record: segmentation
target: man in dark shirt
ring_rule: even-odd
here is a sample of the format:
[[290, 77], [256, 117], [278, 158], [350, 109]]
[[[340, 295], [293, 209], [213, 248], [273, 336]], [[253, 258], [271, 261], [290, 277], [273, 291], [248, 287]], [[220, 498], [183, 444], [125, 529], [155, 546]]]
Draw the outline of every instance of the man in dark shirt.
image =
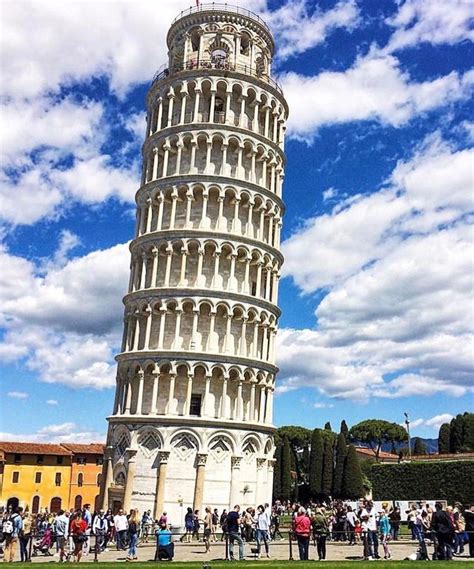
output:
[[437, 556], [439, 560], [452, 560], [452, 547], [454, 532], [454, 528], [449, 514], [443, 510], [443, 506], [440, 502], [436, 502], [435, 507], [436, 511], [433, 513], [431, 523], [431, 529], [435, 532], [438, 545], [437, 550]]
[[464, 513], [465, 523], [466, 523], [465, 528], [466, 532], [468, 532], [469, 548], [469, 554], [471, 558], [474, 557], [474, 504], [471, 504], [469, 511], [467, 508]]
[[241, 522], [240, 521], [240, 506], [236, 505], [233, 510], [228, 514], [226, 519], [229, 536], [229, 553], [231, 560], [234, 559], [234, 543], [236, 540], [239, 545], [239, 560], [244, 560], [244, 546], [243, 541], [240, 535], [239, 527]]

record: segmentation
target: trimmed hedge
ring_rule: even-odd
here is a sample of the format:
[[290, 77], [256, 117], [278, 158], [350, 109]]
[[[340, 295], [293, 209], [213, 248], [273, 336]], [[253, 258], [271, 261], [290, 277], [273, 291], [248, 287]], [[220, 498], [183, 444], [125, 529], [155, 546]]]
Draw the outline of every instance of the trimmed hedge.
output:
[[365, 470], [368, 478], [371, 482], [373, 487], [373, 496], [375, 500], [408, 500], [431, 499], [444, 499], [450, 502], [459, 501], [466, 505], [474, 502], [474, 461], [421, 462], [416, 462], [396, 464], [373, 464]]

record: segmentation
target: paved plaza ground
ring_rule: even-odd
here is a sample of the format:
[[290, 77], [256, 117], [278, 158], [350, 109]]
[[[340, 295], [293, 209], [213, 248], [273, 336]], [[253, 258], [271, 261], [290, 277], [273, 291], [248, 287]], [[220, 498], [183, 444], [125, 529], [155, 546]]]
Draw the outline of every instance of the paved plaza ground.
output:
[[[190, 544], [175, 543], [175, 560], [172, 566], [180, 566], [175, 562], [196, 562], [184, 564], [188, 569], [195, 566], [201, 568], [207, 564], [213, 569], [225, 565], [225, 544], [220, 542], [212, 544], [210, 553], [206, 554], [204, 550], [204, 543], [194, 542]], [[251, 550], [255, 548], [255, 544], [245, 545], [246, 566], [263, 564], [267, 567], [280, 567], [288, 565], [289, 553], [288, 540], [270, 543], [271, 564], [267, 559], [255, 560], [255, 555]], [[327, 561], [357, 561], [358, 568], [365, 564], [362, 561], [362, 545], [350, 546], [344, 543], [329, 542], [327, 549]], [[402, 561], [417, 550], [416, 543], [406, 540], [391, 543], [392, 559], [391, 566], [395, 565], [392, 561]], [[108, 565], [126, 561], [126, 552], [112, 549], [99, 555], [98, 560], [101, 564]], [[137, 564], [153, 561], [155, 549], [154, 543], [140, 545], [138, 552], [138, 562], [133, 563]], [[59, 559], [54, 556], [45, 556], [41, 555], [31, 558], [34, 563], [54, 562]], [[81, 564], [94, 561], [94, 554], [90, 553], [87, 557], [83, 557]], [[310, 549], [310, 559], [316, 559], [316, 548], [312, 545]], [[297, 543], [293, 542], [293, 558], [298, 559]], [[456, 557], [455, 561], [470, 561], [466, 553], [461, 557]], [[297, 566], [302, 568], [302, 563], [298, 562]], [[441, 566], [442, 562], [437, 562], [436, 566]], [[429, 553], [432, 554], [432, 547], [429, 547]]]

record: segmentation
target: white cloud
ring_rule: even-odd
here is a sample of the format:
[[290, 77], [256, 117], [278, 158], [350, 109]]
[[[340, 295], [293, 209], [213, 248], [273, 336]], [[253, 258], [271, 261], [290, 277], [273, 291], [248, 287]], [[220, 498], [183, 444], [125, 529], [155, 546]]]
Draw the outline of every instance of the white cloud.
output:
[[96, 442], [100, 443], [105, 441], [105, 434], [90, 430], [80, 430], [85, 428], [69, 421], [68, 423], [48, 425], [40, 429], [35, 433], [28, 432], [26, 433], [20, 433], [0, 432], [0, 440], [4, 441], [19, 442], [54, 443], [87, 443]]
[[266, 13], [262, 16], [270, 26], [277, 39], [278, 50], [277, 55], [278, 60], [284, 60], [291, 56], [301, 53], [323, 42], [335, 29], [342, 28], [351, 30], [359, 23], [359, 11], [355, 1], [351, 0], [340, 1], [332, 8], [324, 12], [307, 1], [303, 0], [294, 0], [283, 5], [275, 11]]
[[28, 398], [28, 393], [24, 392], [16, 391], [11, 391], [7, 393], [7, 396], [14, 399], [24, 399]]
[[54, 399], [48, 399], [46, 402], [47, 404], [52, 406], [56, 406], [58, 405], [58, 401]]
[[[472, 309], [473, 275], [471, 209], [470, 190], [472, 186], [472, 151], [452, 149], [435, 134], [427, 139], [410, 160], [398, 164], [384, 189], [369, 196], [358, 196], [337, 205], [331, 213], [315, 217], [283, 244], [286, 272], [304, 292], [311, 293], [324, 287], [327, 293], [315, 311], [318, 322], [318, 330], [282, 330], [278, 340], [278, 362], [282, 369], [280, 390], [291, 389], [311, 385], [328, 396], [365, 399], [371, 394], [379, 398], [423, 397], [439, 393], [459, 397], [472, 391], [473, 314]], [[388, 374], [395, 374], [395, 379], [385, 379]]]
[[[1, 264], [4, 271], [0, 292], [0, 322], [6, 330], [0, 353], [11, 354], [10, 359], [17, 357], [26, 358], [27, 366], [37, 372], [43, 381], [51, 383], [62, 383], [72, 387], [91, 387], [102, 389], [113, 385], [115, 369], [113, 352], [119, 344], [121, 336], [123, 307], [121, 299], [126, 290], [129, 274], [129, 253], [127, 243], [70, 260], [62, 258], [60, 263], [53, 263], [39, 274], [33, 263], [12, 255], [4, 249], [0, 251]], [[64, 235], [59, 249], [64, 255]], [[75, 240], [68, 238], [69, 245]]]
[[323, 125], [365, 120], [375, 120], [388, 125], [401, 126], [417, 115], [464, 98], [468, 97], [474, 80], [474, 74], [470, 72], [460, 75], [454, 71], [444, 76], [422, 82], [413, 82], [407, 72], [403, 72], [396, 57], [372, 50], [367, 56], [358, 58], [352, 67], [344, 71], [326, 71], [314, 76], [303, 76], [291, 71], [279, 77], [291, 110], [288, 122], [288, 135], [302, 139], [311, 140], [316, 130]]
[[453, 419], [453, 415], [452, 415], [448, 413], [444, 413], [444, 414], [437, 415], [431, 418], [426, 420], [425, 423], [426, 425], [431, 427], [434, 429], [439, 430], [442, 424], [447, 423], [448, 423]]
[[467, 39], [474, 40], [474, 34], [471, 24], [473, 16], [472, 2], [468, 0], [450, 0], [449, 4], [443, 0], [407, 0], [401, 4], [397, 13], [385, 21], [395, 30], [387, 46], [387, 51], [394, 51], [409, 47], [418, 47], [421, 43], [440, 44], [454, 44]]

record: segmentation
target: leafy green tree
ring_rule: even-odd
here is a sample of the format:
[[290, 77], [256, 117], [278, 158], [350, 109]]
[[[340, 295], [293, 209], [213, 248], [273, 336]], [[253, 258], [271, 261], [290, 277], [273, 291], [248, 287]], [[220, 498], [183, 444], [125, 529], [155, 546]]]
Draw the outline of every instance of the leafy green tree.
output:
[[291, 450], [289, 442], [286, 436], [283, 439], [282, 451], [281, 470], [281, 494], [283, 499], [289, 499], [291, 495]]
[[450, 453], [459, 453], [462, 451], [463, 443], [464, 419], [462, 415], [458, 414], [456, 417], [451, 420], [450, 427]]
[[323, 462], [322, 489], [322, 493], [326, 496], [332, 496], [332, 489], [334, 469], [334, 448], [333, 439], [326, 438], [324, 445]]
[[338, 498], [342, 496], [343, 477], [344, 473], [345, 463], [347, 451], [347, 447], [346, 438], [342, 432], [337, 436], [336, 451], [335, 466], [334, 470], [333, 489], [333, 495]]
[[311, 440], [310, 462], [309, 473], [309, 484], [310, 496], [315, 500], [322, 492], [323, 455], [323, 438], [319, 429], [314, 429]]
[[450, 450], [450, 423], [445, 423], [441, 425], [439, 430], [438, 441], [438, 450], [439, 454], [449, 454]]
[[408, 439], [407, 433], [403, 427], [396, 423], [392, 423], [384, 420], [374, 419], [370, 419], [361, 422], [353, 426], [350, 430], [350, 434], [352, 439], [368, 444], [374, 453], [376, 460], [378, 460], [381, 448], [384, 443], [402, 442]]
[[413, 450], [413, 454], [416, 455], [426, 455], [427, 453], [427, 449], [426, 445], [419, 437], [415, 437], [414, 439]]
[[282, 454], [282, 447], [281, 443], [276, 446], [275, 453], [275, 458], [276, 462], [274, 466], [273, 481], [273, 495], [275, 499], [281, 499], [281, 486], [282, 472], [281, 468]]
[[332, 431], [331, 423], [329, 421], [325, 423], [324, 429], [328, 431]]
[[345, 437], [347, 443], [349, 440], [349, 430], [345, 420], [342, 420], [341, 422], [340, 429], [340, 433], [342, 433]]
[[474, 413], [469, 413], [465, 412], [463, 416], [464, 421], [463, 440], [463, 444], [462, 446], [463, 452], [474, 452]]
[[363, 476], [361, 469], [360, 462], [357, 456], [356, 449], [352, 444], [348, 446], [343, 476], [341, 496], [345, 499], [358, 499], [364, 495]]
[[306, 446], [303, 450], [302, 456], [300, 461], [301, 465], [302, 476], [303, 476], [305, 482], [308, 482], [309, 478], [310, 453], [309, 446]]

